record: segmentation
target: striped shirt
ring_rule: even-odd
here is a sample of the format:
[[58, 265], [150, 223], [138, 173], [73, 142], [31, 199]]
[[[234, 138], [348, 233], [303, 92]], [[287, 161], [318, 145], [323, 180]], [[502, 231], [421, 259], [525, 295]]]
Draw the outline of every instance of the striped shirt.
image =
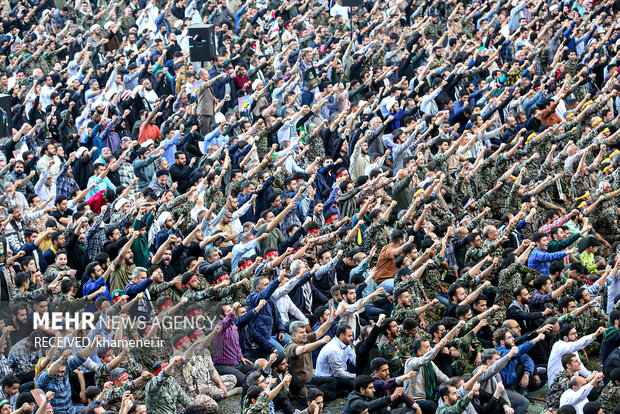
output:
[[73, 405], [71, 399], [71, 386], [69, 380], [69, 373], [79, 368], [86, 360], [79, 354], [68, 358], [66, 366], [66, 374], [59, 380], [49, 375], [47, 369], [40, 373], [37, 378], [37, 386], [45, 391], [52, 391], [55, 393], [54, 398], [50, 402], [55, 413], [76, 413], [77, 411]]
[[229, 365], [234, 366], [238, 365], [242, 357], [243, 357], [239, 343], [239, 336], [238, 329], [235, 323], [235, 318], [233, 313], [229, 313], [220, 323], [222, 327], [222, 331], [214, 335], [214, 351], [212, 357], [214, 363], [221, 365]]

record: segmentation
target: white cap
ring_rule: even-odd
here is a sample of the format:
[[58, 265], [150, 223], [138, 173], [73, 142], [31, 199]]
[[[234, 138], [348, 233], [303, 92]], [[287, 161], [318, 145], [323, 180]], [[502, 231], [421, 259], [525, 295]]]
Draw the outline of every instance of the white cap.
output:
[[104, 25], [104, 29], [107, 30], [114, 24], [112, 21], [107, 21]]
[[151, 145], [154, 145], [154, 141], [151, 139], [149, 139], [145, 141], [141, 144], [141, 147], [147, 148]]
[[117, 212], [121, 210], [122, 207], [126, 204], [130, 203], [130, 202], [127, 198], [123, 197], [120, 197], [116, 202], [115, 208]]
[[83, 154], [87, 152], [89, 150], [86, 147], [82, 146], [83, 147], [79, 147], [76, 153], [77, 157], [77, 158], [81, 158], [83, 155]]
[[95, 24], [91, 26], [91, 32], [97, 31], [96, 30], [101, 28], [102, 27], [98, 24]]

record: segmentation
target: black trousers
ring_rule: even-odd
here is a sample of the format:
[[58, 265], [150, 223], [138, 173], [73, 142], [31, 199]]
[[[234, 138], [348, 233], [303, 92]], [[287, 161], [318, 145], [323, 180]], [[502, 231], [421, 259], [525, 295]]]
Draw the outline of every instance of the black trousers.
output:
[[437, 410], [438, 406], [437, 402], [430, 400], [419, 400], [415, 402], [420, 406], [420, 408], [423, 414], [434, 414]]
[[229, 374], [235, 376], [237, 380], [237, 386], [244, 386], [246, 375], [254, 369], [253, 365], [241, 363], [235, 366], [231, 365], [222, 365], [214, 364], [218, 374], [223, 375]]
[[305, 384], [305, 388], [318, 388], [323, 392], [324, 396], [324, 400], [327, 402], [335, 400], [337, 397], [338, 382], [336, 378], [330, 377], [313, 377], [309, 382]]

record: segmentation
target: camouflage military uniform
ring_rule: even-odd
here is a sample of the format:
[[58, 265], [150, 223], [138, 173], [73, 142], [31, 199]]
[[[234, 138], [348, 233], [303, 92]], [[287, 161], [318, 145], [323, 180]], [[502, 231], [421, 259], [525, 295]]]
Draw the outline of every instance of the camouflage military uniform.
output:
[[441, 293], [440, 282], [441, 284], [441, 275], [440, 271], [441, 267], [441, 257], [436, 256], [432, 259], [435, 264], [426, 268], [424, 275], [420, 278], [425, 292], [429, 300], [431, 300], [436, 297]]
[[594, 228], [603, 235], [603, 237], [611, 243], [618, 240], [618, 204], [616, 199], [610, 199], [609, 195], [605, 195], [605, 198], [592, 213], [589, 217]]
[[135, 24], [136, 19], [132, 16], [127, 16], [123, 14], [119, 19], [118, 21], [120, 24], [120, 28], [121, 32], [126, 32], [130, 29], [128, 28], [134, 24]]
[[437, 204], [437, 209], [435, 210], [432, 209], [430, 210], [426, 220], [431, 223], [436, 227], [444, 223], [449, 223], [453, 224], [455, 222], [455, 218], [451, 211], [446, 208], [441, 204]]
[[224, 375], [220, 376], [216, 371], [209, 352], [206, 347], [202, 347], [199, 351], [198, 348], [194, 356], [181, 366], [176, 366], [173, 370], [173, 376], [182, 389], [184, 389], [195, 404], [203, 406], [207, 412], [212, 413], [218, 411], [218, 406], [217, 402], [225, 397], [224, 392], [214, 383], [213, 378], [219, 376], [228, 391], [232, 390], [236, 383], [236, 377], [233, 375]]
[[390, 339], [387, 335], [383, 335], [380, 341], [378, 346], [383, 358], [387, 359], [390, 370], [390, 375], [394, 377], [402, 375], [403, 371], [403, 354], [399, 345], [395, 340]]
[[148, 414], [177, 414], [177, 403], [186, 406], [193, 404], [191, 400], [173, 377], [168, 376], [163, 369], [156, 377], [149, 381], [146, 387], [146, 397], [145, 401]]
[[556, 375], [550, 386], [549, 391], [546, 402], [548, 410], [555, 410], [559, 409], [560, 405], [560, 400], [561, 396], [568, 388], [568, 384], [571, 378], [572, 377], [568, 371], [563, 370], [556, 374]]
[[221, 301], [231, 304], [235, 302], [239, 302], [243, 306], [245, 306], [247, 302], [247, 296], [252, 292], [252, 288], [254, 280], [254, 276], [253, 274], [249, 277], [243, 269], [237, 269], [231, 273], [230, 278], [231, 286], [239, 282], [245, 278], [248, 278], [249, 282], [248, 285], [242, 284], [237, 288], [229, 290], [229, 294], [224, 296]]
[[[133, 381], [129, 380], [126, 384], [120, 387], [112, 386], [104, 396], [102, 403], [106, 408], [108, 410], [119, 412], [121, 405], [123, 396], [126, 391], [131, 391], [133, 395], [137, 400], [142, 399], [136, 393], [137, 389], [134, 385]], [[140, 394], [144, 397], [144, 391]]]
[[414, 306], [408, 307], [402, 307], [398, 304], [395, 304], [391, 314], [391, 317], [396, 320], [399, 324], [402, 324], [405, 318], [411, 318], [418, 320], [419, 314]]
[[[587, 335], [594, 333], [599, 327], [608, 327], [608, 315], [604, 312], [600, 310], [596, 305], [587, 309], [578, 317], [574, 323], [575, 327], [580, 335], [580, 336]], [[597, 344], [599, 342], [594, 342]]]
[[463, 375], [466, 372], [471, 372], [475, 369], [475, 365], [472, 363], [475, 355], [483, 350], [482, 346], [476, 338], [472, 330], [473, 326], [471, 326], [466, 335], [462, 337], [456, 338], [449, 345], [458, 349], [461, 355], [459, 359], [454, 360], [451, 364], [453, 370], [453, 374], [457, 376]]
[[[395, 285], [395, 289], [401, 288], [407, 290], [411, 296], [413, 309], [428, 303], [424, 295], [425, 292], [430, 300], [436, 296], [430, 296], [420, 279], [417, 279], [412, 275], [405, 279], [396, 281]], [[431, 306], [424, 314], [424, 318], [427, 323], [431, 323], [441, 319], [445, 310], [445, 306], [440, 303]], [[424, 274], [421, 278], [425, 278]]]
[[473, 178], [478, 188], [478, 194], [483, 194], [491, 190], [495, 185], [497, 181], [497, 175], [493, 166], [493, 162], [492, 158], [488, 158], [488, 159], [484, 161], [481, 167], [478, 171]]
[[220, 189], [212, 185], [207, 187], [204, 193], [204, 199], [205, 207], [210, 208], [211, 203], [216, 203], [216, 207], [214, 211], [219, 212], [225, 203], [225, 198]]
[[320, 129], [316, 126], [314, 126], [311, 131], [304, 136], [305, 145], [309, 145], [309, 149], [304, 156], [306, 163], [303, 165], [308, 165], [312, 163], [317, 157], [323, 160], [326, 156], [324, 147], [320, 133]]
[[255, 403], [251, 404], [246, 397], [243, 402], [242, 409], [242, 414], [270, 414], [270, 402], [267, 401], [267, 394], [263, 392], [257, 399]]
[[[169, 360], [172, 355], [172, 350], [168, 345], [168, 341], [164, 341], [164, 345], [160, 344], [157, 339], [154, 339], [152, 344], [150, 347], [146, 347], [134, 349], [132, 349], [132, 353], [138, 356], [141, 364], [147, 367], [152, 368], [155, 363], [162, 360]], [[162, 336], [162, 333], [167, 329], [160, 328], [158, 331], [158, 335]]]
[[368, 254], [374, 245], [377, 249], [376, 257], [370, 259], [372, 266], [375, 263], [379, 253], [382, 248], [390, 242], [386, 233], [386, 222], [380, 217], [376, 222], [371, 224], [366, 230], [364, 248], [365, 253]]
[[613, 413], [615, 408], [620, 402], [620, 386], [615, 384], [613, 381], [610, 381], [604, 388], [601, 394], [600, 399], [601, 407], [604, 413]]
[[517, 270], [522, 265], [516, 261], [505, 269], [501, 270], [499, 273], [498, 292], [495, 303], [502, 308], [506, 310], [509, 307], [513, 300], [513, 290], [520, 286], [524, 283], [523, 282]]
[[34, 290], [27, 290], [22, 292], [17, 289], [14, 290], [10, 297], [10, 303], [15, 304], [13, 303], [18, 303], [22, 302], [27, 303], [32, 303], [37, 295], [43, 294], [46, 295], [51, 293], [49, 289], [45, 286], [42, 286]]
[[431, 22], [429, 22], [426, 26], [424, 30], [424, 37], [427, 39], [435, 40], [437, 37], [439, 29], [438, 25]]
[[176, 289], [173, 288], [170, 282], [165, 282], [157, 284], [153, 283], [147, 289], [150, 295], [152, 303], [155, 303], [159, 297], [168, 297], [174, 302], [178, 302], [181, 297], [178, 293]]

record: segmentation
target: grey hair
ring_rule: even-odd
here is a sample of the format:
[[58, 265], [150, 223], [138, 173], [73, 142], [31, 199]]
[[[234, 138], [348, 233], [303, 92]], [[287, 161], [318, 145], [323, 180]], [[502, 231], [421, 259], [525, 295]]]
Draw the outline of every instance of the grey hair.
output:
[[248, 385], [249, 386], [256, 385], [258, 384], [258, 380], [262, 374], [261, 373], [260, 371], [251, 371], [246, 378], [246, 382]]
[[293, 261], [290, 266], [290, 269], [292, 273], [297, 274], [297, 272], [300, 267], [303, 263], [301, 259], [297, 259]]
[[147, 269], [143, 267], [136, 267], [132, 272], [132, 278], [136, 279], [139, 276], [140, 272], [147, 272]]
[[495, 355], [500, 353], [496, 350], [492, 348], [487, 348], [489, 349], [484, 349], [481, 354], [481, 360], [483, 364], [486, 364], [487, 361], [491, 359]]
[[296, 334], [299, 329], [305, 329], [305, 325], [303, 322], [299, 321], [295, 321], [291, 323], [289, 327], [289, 331], [290, 335], [292, 335]]
[[484, 227], [482, 234], [484, 237], [488, 237], [488, 236], [491, 231], [492, 225], [488, 225]]

